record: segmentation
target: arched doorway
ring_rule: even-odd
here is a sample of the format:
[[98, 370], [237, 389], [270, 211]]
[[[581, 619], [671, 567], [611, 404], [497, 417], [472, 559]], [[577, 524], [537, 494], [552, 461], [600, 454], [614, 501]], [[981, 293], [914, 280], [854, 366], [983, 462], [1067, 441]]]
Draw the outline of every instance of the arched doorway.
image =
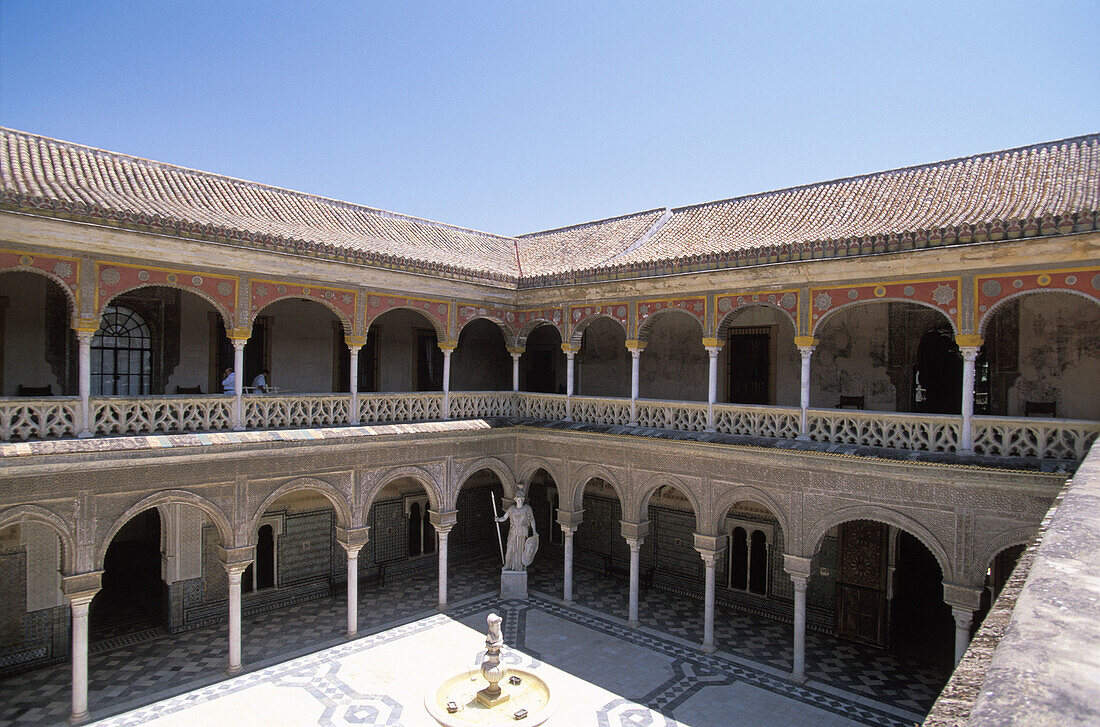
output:
[[890, 627], [890, 643], [892, 650], [915, 661], [935, 667], [949, 673], [954, 665], [954, 623], [950, 608], [943, 600], [942, 572], [933, 554], [918, 539], [906, 532], [898, 531], [896, 545], [896, 584], [891, 602]]
[[503, 332], [499, 325], [488, 319], [478, 318], [464, 326], [459, 336], [457, 347], [452, 355], [452, 391], [492, 391], [511, 390], [511, 358], [508, 352]]
[[565, 354], [561, 348], [561, 337], [557, 328], [549, 324], [541, 324], [528, 335], [524, 352], [520, 358], [521, 390], [538, 393], [564, 393], [565, 381]]
[[962, 360], [950, 326], [942, 325], [926, 331], [921, 337], [917, 350], [913, 387], [913, 411], [925, 413], [959, 414], [961, 405], [962, 379]]
[[166, 586], [162, 577], [161, 562], [161, 518], [157, 508], [150, 508], [134, 516], [118, 530], [107, 549], [104, 558], [101, 588], [90, 605], [90, 640], [101, 641], [134, 632], [167, 626]]
[[609, 397], [629, 397], [631, 384], [631, 357], [625, 345], [625, 332], [619, 322], [610, 318], [602, 317], [594, 320], [584, 329], [580, 350], [576, 356], [575, 371], [575, 392], [579, 395]]
[[76, 394], [77, 385], [76, 337], [71, 328], [71, 304], [58, 282], [43, 275], [22, 271], [0, 272], [0, 396], [47, 396]]

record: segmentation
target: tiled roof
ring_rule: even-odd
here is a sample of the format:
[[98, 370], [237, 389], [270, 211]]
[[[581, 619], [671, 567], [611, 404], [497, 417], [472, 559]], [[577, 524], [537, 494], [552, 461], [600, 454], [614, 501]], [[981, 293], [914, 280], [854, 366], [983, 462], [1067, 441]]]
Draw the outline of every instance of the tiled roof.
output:
[[565, 271], [599, 266], [623, 254], [652, 230], [665, 213], [663, 208], [628, 215], [518, 236], [520, 264], [523, 275], [559, 273]]
[[1100, 202], [1100, 135], [1090, 135], [1025, 147], [673, 209], [672, 218], [642, 244], [602, 266], [587, 266], [581, 261], [566, 270], [524, 281], [524, 285], [557, 284], [578, 280], [623, 277], [815, 257], [883, 252], [950, 243], [1094, 229]]
[[379, 267], [525, 287], [655, 275], [805, 259], [862, 255], [976, 241], [1055, 234], [1096, 229], [1100, 197], [1100, 135], [1093, 135], [679, 208], [652, 210], [510, 238], [147, 160], [0, 128], [0, 207], [11, 209], [326, 258]]
[[162, 228], [188, 236], [211, 237], [236, 242], [373, 264], [469, 277], [514, 281], [517, 271], [514, 239], [138, 158], [12, 130], [0, 128], [0, 178], [3, 201], [9, 205], [95, 218], [136, 227]]

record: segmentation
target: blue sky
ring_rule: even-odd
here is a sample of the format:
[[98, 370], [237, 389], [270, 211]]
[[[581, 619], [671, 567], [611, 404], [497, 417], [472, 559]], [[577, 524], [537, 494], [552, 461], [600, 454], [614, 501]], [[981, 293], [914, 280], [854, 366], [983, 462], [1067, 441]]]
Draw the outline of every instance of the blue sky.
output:
[[1100, 131], [1100, 57], [1095, 2], [672, 2], [317, 2], [73, 2], [0, 0], [0, 124], [86, 144], [503, 234], [517, 234], [662, 206], [677, 206]]

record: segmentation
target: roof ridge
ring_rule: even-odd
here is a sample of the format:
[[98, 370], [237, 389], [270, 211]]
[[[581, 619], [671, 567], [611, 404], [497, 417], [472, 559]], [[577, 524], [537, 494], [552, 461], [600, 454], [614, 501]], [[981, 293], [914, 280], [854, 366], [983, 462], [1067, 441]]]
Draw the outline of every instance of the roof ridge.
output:
[[1075, 136], [1033, 144], [947, 159], [933, 162], [911, 165], [865, 173], [816, 182], [780, 188], [672, 208], [673, 213], [677, 213], [713, 205], [760, 198], [797, 191], [814, 189], [825, 186], [866, 179], [919, 169], [928, 169], [968, 161], [995, 157], [1022, 151], [1045, 149], [1070, 142], [1089, 141], [1100, 141], [1100, 132]]
[[655, 212], [664, 212], [669, 207], [658, 207], [642, 211], [623, 214], [606, 218], [552, 228], [533, 232], [516, 235], [515, 239], [521, 239], [538, 235], [584, 227], [602, 223], [614, 221]]
[[304, 199], [316, 200], [340, 206], [349, 209], [369, 212], [385, 217], [421, 222], [433, 226], [455, 230], [508, 241], [513, 241], [513, 237], [383, 209], [326, 196], [306, 192], [185, 166], [124, 153], [11, 128], [0, 125], [0, 134], [8, 133], [29, 138], [36, 138], [71, 148], [80, 148], [96, 154], [118, 159], [125, 159], [159, 168], [175, 170], [207, 178], [223, 180], [253, 188], [277, 191]]

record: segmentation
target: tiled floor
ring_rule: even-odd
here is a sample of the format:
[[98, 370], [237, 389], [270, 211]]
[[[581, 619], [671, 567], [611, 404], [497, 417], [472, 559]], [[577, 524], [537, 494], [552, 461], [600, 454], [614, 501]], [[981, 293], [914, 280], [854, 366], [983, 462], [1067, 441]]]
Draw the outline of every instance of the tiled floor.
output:
[[[419, 707], [402, 703], [404, 716], [386, 723], [386, 699], [398, 699], [400, 688], [381, 679], [352, 688], [340, 674], [344, 660], [393, 660], [393, 653], [415, 653], [412, 640], [395, 652], [381, 648], [408, 636], [434, 645], [435, 631], [455, 619], [478, 631], [484, 631], [484, 615], [490, 607], [505, 613], [506, 643], [530, 658], [562, 671], [583, 690], [592, 691], [588, 714], [591, 724], [683, 724], [698, 727], [730, 724], [731, 709], [738, 709], [737, 724], [796, 724], [810, 714], [815, 724], [910, 724], [927, 711], [945, 678], [897, 660], [888, 653], [810, 632], [807, 637], [808, 684], [799, 686], [784, 679], [790, 663], [790, 626], [718, 608], [716, 622], [717, 655], [704, 655], [691, 646], [702, 638], [701, 603], [655, 589], [643, 589], [640, 607], [643, 629], [631, 630], [621, 624], [626, 614], [625, 583], [582, 571], [576, 572], [577, 609], [565, 609], [553, 598], [534, 597], [530, 603], [500, 601], [485, 594], [494, 588], [494, 563], [486, 561], [450, 573], [450, 600], [457, 605], [446, 616], [435, 613], [435, 575], [400, 582], [388, 581], [384, 589], [361, 593], [360, 633], [372, 636], [348, 643], [344, 638], [345, 600], [338, 598], [314, 601], [243, 620], [243, 659], [248, 673], [231, 680], [225, 679], [226, 641], [224, 625], [127, 645], [90, 656], [89, 702], [95, 719], [186, 693], [171, 708], [183, 718], [178, 704], [205, 704], [218, 695], [234, 694], [257, 705], [267, 704], [269, 690], [293, 682], [303, 699], [340, 705], [348, 689], [377, 701], [365, 707], [354, 697], [357, 712], [340, 717], [327, 706], [317, 708], [318, 725], [350, 721], [371, 724], [421, 724]], [[0, 680], [0, 724], [62, 724], [68, 715], [69, 669], [67, 663]], [[561, 596], [560, 569], [540, 558], [531, 571], [531, 591]], [[453, 655], [468, 669], [474, 654]], [[318, 654], [286, 665], [282, 663], [313, 652]], [[445, 660], [434, 654], [430, 662], [441, 668]], [[130, 718], [110, 724], [138, 724]]]

